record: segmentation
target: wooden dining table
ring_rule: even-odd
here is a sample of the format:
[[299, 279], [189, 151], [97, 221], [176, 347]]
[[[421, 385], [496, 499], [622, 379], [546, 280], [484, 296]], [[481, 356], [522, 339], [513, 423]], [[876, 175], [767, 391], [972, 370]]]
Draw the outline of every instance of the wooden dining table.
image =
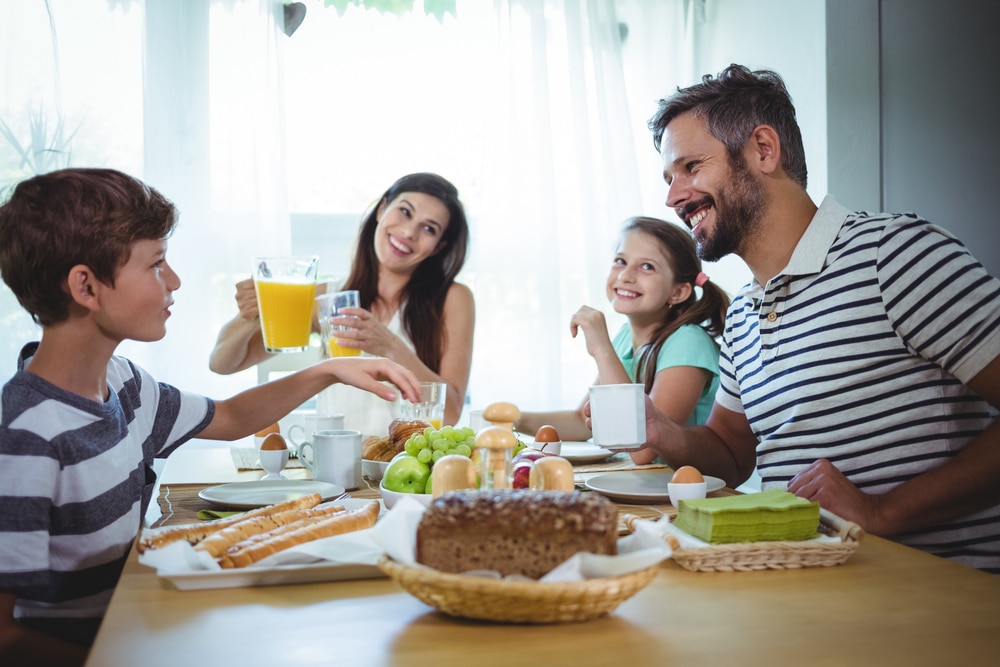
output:
[[[606, 616], [585, 622], [535, 625], [494, 623], [449, 617], [411, 596], [388, 577], [211, 590], [176, 590], [130, 555], [86, 665], [94, 667], [173, 665], [180, 661], [211, 665], [308, 665], [476, 667], [524, 665], [606, 665], [695, 667], [702, 665], [982, 665], [1000, 662], [1000, 578], [868, 534], [847, 562], [839, 566], [741, 572], [691, 572], [668, 559], [659, 568], [653, 581]], [[260, 471], [237, 471], [225, 448], [175, 452], [164, 468], [158, 496], [173, 492], [174, 500], [167, 523], [191, 519], [193, 490], [209, 484], [260, 478]], [[651, 518], [674, 510], [667, 505], [621, 505], [619, 510]], [[160, 504], [150, 512], [150, 522], [165, 522]], [[356, 497], [378, 497], [370, 487], [351, 492]], [[306, 470], [292, 469], [289, 477], [307, 477]]]

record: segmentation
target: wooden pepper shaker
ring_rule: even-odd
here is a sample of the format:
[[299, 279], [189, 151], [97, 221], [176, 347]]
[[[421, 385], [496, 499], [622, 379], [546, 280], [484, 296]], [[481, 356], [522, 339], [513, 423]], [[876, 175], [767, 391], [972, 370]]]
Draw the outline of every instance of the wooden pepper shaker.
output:
[[482, 461], [481, 490], [505, 489], [510, 488], [509, 472], [512, 451], [516, 444], [516, 438], [511, 430], [503, 426], [491, 426], [480, 430], [476, 437], [476, 446], [482, 449]]
[[495, 426], [505, 427], [509, 431], [513, 432], [514, 424], [520, 419], [520, 410], [514, 404], [506, 402], [499, 402], [488, 405], [483, 411], [482, 418]]

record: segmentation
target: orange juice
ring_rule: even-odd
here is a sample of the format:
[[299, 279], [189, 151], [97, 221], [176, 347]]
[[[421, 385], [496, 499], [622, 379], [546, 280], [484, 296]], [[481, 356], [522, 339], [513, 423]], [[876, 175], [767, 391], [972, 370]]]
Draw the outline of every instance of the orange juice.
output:
[[339, 357], [358, 356], [361, 354], [361, 350], [356, 348], [348, 348], [340, 346], [336, 341], [336, 337], [329, 337], [327, 340], [327, 346], [330, 357]]
[[265, 347], [269, 351], [293, 351], [305, 349], [308, 345], [311, 327], [315, 282], [276, 282], [257, 279], [255, 282]]

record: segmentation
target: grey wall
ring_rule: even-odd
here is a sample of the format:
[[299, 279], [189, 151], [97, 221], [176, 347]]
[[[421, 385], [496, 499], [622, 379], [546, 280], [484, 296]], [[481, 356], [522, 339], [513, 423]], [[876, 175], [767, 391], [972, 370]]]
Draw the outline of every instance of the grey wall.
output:
[[1000, 226], [996, 221], [999, 199], [995, 182], [1000, 170], [1000, 127], [998, 123], [1000, 71], [1000, 2], [991, 0], [827, 0], [828, 129], [830, 190], [848, 208], [915, 212], [958, 235], [993, 275], [1000, 275]]

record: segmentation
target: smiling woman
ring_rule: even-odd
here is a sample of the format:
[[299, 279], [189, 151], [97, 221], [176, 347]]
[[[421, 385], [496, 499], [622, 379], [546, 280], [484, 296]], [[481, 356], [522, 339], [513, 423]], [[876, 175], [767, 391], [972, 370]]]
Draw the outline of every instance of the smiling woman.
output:
[[[391, 359], [411, 369], [422, 380], [447, 384], [444, 423], [456, 424], [464, 404], [471, 363], [474, 310], [473, 294], [466, 286], [454, 281], [464, 264], [469, 237], [467, 219], [456, 188], [447, 180], [433, 173], [416, 173], [399, 178], [379, 199], [361, 223], [351, 270], [345, 283], [334, 288], [358, 291], [360, 308], [347, 308], [331, 322], [347, 328], [338, 332], [337, 346]], [[211, 357], [210, 367], [218, 373], [231, 373], [259, 363], [268, 357], [262, 340], [257, 300], [251, 280], [238, 284], [237, 303], [240, 313], [222, 328]], [[345, 414], [345, 427], [361, 430], [366, 435], [384, 436], [394, 415], [392, 405], [354, 389], [330, 388], [319, 397], [319, 411]]]

